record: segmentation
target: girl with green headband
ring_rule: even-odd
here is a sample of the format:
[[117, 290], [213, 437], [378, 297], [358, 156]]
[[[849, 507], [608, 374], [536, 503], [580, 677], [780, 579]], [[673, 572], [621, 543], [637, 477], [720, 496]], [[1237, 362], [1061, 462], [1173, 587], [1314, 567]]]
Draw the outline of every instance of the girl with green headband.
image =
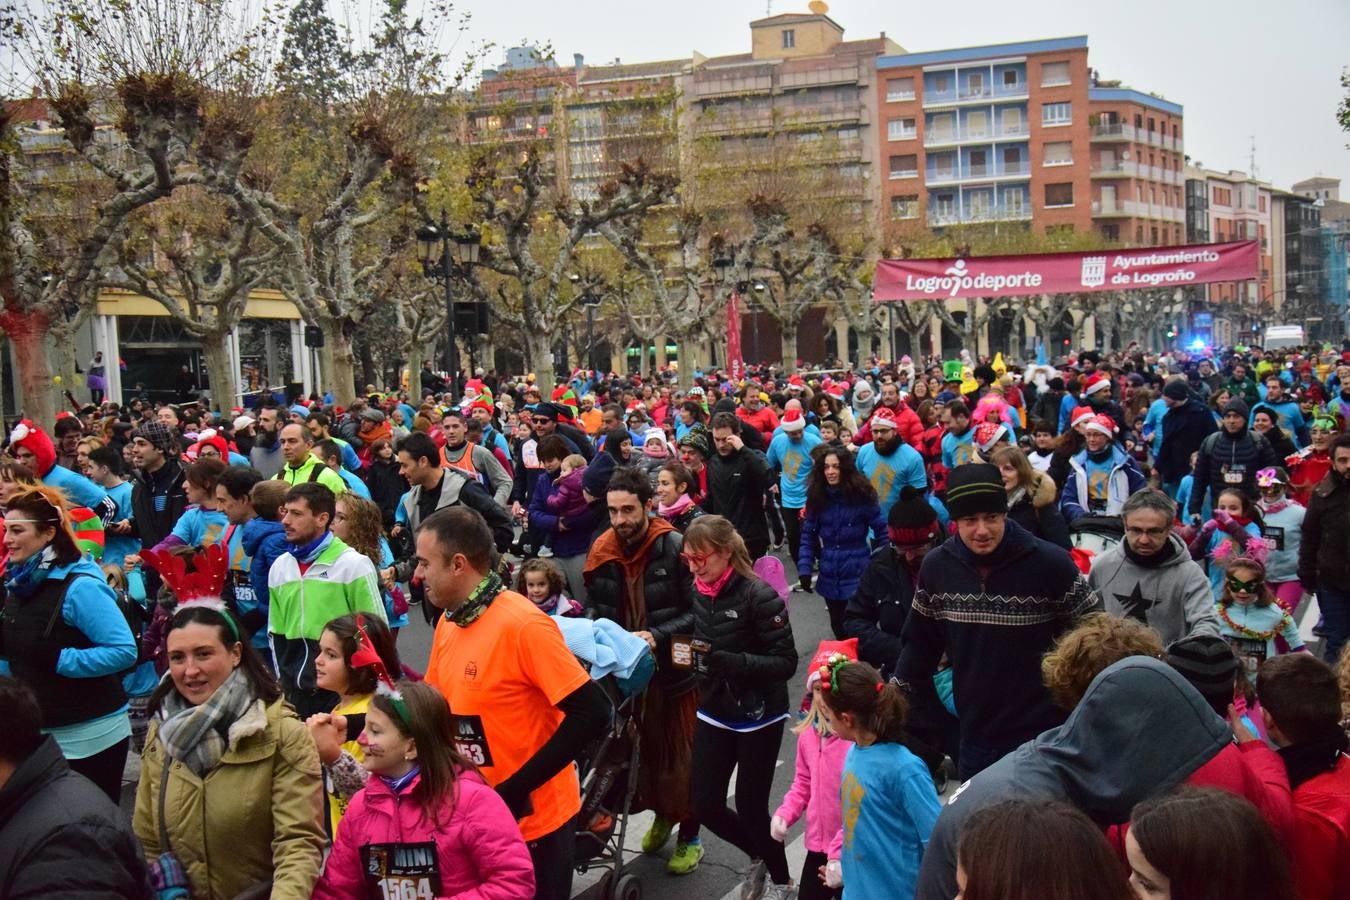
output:
[[250, 891], [277, 897], [308, 897], [318, 876], [325, 844], [319, 762], [313, 741], [230, 612], [219, 601], [201, 600], [182, 603], [172, 616], [167, 635], [168, 671], [149, 701], [150, 720], [132, 824], [145, 849], [161, 897], [233, 898]]
[[1331, 469], [1330, 444], [1340, 430], [1337, 419], [1322, 409], [1313, 414], [1310, 430], [1310, 445], [1284, 461], [1290, 477], [1290, 493], [1294, 500], [1306, 507], [1314, 486], [1324, 478]]
[[370, 781], [349, 803], [321, 879], [312, 895], [317, 900], [345, 900], [368, 897], [489, 897], [493, 900], [525, 900], [535, 895], [534, 870], [529, 851], [504, 800], [484, 782], [474, 766], [455, 750], [455, 728], [446, 699], [429, 684], [400, 681], [392, 685], [383, 680], [367, 711], [361, 741]]

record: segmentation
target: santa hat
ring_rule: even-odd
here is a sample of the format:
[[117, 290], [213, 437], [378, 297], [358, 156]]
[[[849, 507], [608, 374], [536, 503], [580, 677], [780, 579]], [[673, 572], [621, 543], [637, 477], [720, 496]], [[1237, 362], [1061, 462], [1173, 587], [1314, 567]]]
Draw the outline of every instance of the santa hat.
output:
[[800, 375], [793, 374], [795, 375], [790, 376], [787, 383], [789, 389], [804, 389], [805, 385]]
[[1082, 392], [1083, 396], [1088, 396], [1102, 390], [1110, 390], [1110, 380], [1104, 375], [1100, 373], [1094, 373], [1086, 379]]
[[821, 679], [820, 669], [826, 667], [831, 657], [837, 653], [841, 654], [854, 662], [858, 661], [857, 638], [850, 638], [845, 640], [828, 640], [820, 642], [808, 668], [806, 688], [809, 693], [814, 687], [815, 683]]
[[990, 422], [979, 423], [975, 431], [974, 440], [979, 450], [983, 453], [987, 453], [1001, 440], [1009, 433], [1006, 426], [1000, 423]]
[[825, 387], [825, 392], [830, 396], [836, 400], [842, 402], [845, 394], [845, 385], [839, 382], [835, 382]]
[[482, 409], [486, 411], [491, 415], [494, 412], [492, 404], [482, 399], [476, 399], [470, 406], [468, 411], [472, 412], [475, 410]]
[[1073, 408], [1071, 415], [1070, 428], [1076, 428], [1081, 424], [1095, 417], [1096, 413], [1089, 407], [1085, 406], [1078, 406]]
[[1090, 431], [1097, 431], [1105, 435], [1109, 438], [1114, 437], [1116, 430], [1116, 426], [1113, 420], [1108, 416], [1104, 414], [1100, 414], [1093, 417], [1085, 426], [1085, 430]]
[[879, 427], [884, 427], [893, 430], [897, 429], [897, 425], [894, 412], [890, 409], [886, 407], [878, 407], [871, 417], [870, 424], [871, 429], [874, 431]]
[[795, 433], [803, 431], [805, 427], [805, 420], [801, 412], [796, 409], [789, 409], [785, 413], [781, 422], [781, 426], [784, 432]]
[[16, 446], [26, 449], [34, 455], [37, 469], [35, 476], [42, 478], [54, 467], [56, 460], [56, 451], [50, 437], [29, 419], [23, 419], [14, 428], [10, 437], [11, 450]]

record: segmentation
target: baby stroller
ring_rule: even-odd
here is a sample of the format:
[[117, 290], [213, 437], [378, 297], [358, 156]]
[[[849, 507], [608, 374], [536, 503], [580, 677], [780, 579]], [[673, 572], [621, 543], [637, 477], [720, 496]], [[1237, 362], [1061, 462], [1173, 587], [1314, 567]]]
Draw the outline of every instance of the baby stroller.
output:
[[[636, 790], [640, 750], [636, 717], [645, 690], [655, 671], [655, 658], [646, 649], [628, 674], [612, 673], [596, 679], [610, 701], [612, 710], [609, 728], [585, 750], [577, 762], [581, 787], [581, 809], [577, 818], [575, 862], [579, 874], [598, 867], [606, 870], [598, 883], [598, 897], [602, 900], [638, 900], [641, 895], [641, 883], [637, 875], [624, 872], [624, 850], [630, 812]], [[588, 670], [587, 660], [578, 656]]]
[[1097, 516], [1090, 515], [1081, 517], [1068, 524], [1074, 560], [1085, 575], [1091, 565], [1092, 560], [1118, 544], [1124, 537], [1123, 522], [1119, 516]]

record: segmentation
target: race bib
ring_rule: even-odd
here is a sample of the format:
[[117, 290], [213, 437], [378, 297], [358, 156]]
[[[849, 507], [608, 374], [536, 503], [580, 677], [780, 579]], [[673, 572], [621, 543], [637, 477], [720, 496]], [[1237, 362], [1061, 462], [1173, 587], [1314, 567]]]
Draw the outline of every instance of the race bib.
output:
[[493, 766], [493, 760], [481, 717], [474, 715], [454, 715], [454, 744], [458, 753], [478, 766]]
[[1242, 484], [1245, 477], [1245, 466], [1241, 465], [1224, 465], [1222, 468], [1223, 479], [1225, 484]]
[[1285, 548], [1285, 529], [1282, 527], [1270, 526], [1265, 526], [1262, 531], [1263, 539], [1269, 551], [1283, 551]]
[[1239, 659], [1249, 677], [1255, 677], [1259, 666], [1265, 661], [1267, 654], [1267, 642], [1261, 639], [1238, 637], [1227, 637], [1226, 639]]
[[373, 844], [363, 846], [361, 850], [367, 886], [367, 896], [373, 900], [432, 900], [440, 894], [440, 878], [436, 844], [432, 841], [425, 842]]
[[690, 670], [694, 666], [692, 641], [692, 637], [688, 635], [672, 635], [670, 644], [672, 665], [675, 669]]
[[241, 604], [251, 610], [255, 605], [255, 594], [249, 577], [249, 573], [231, 569], [230, 575], [234, 599], [237, 606]]

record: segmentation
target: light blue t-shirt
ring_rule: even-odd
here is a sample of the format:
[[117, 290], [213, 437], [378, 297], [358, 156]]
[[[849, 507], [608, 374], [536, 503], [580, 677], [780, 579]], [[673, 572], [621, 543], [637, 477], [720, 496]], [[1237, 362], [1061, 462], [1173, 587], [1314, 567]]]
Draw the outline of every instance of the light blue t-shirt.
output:
[[913, 447], [903, 443], [888, 457], [882, 457], [876, 450], [874, 444], [868, 443], [859, 450], [857, 456], [857, 467], [868, 479], [877, 493], [883, 519], [888, 513], [890, 508], [899, 500], [901, 489], [907, 485], [923, 490], [927, 489], [927, 477], [922, 457]]
[[1163, 419], [1169, 409], [1164, 399], [1160, 397], [1150, 404], [1145, 417], [1144, 426], [1144, 431], [1150, 435], [1149, 441], [1151, 450], [1155, 456], [1160, 452], [1163, 436]]
[[369, 489], [365, 482], [358, 475], [347, 469], [343, 468], [338, 470], [338, 474], [341, 476], [349, 491], [358, 497], [368, 500], [372, 499]]
[[957, 435], [949, 431], [942, 438], [942, 464], [949, 472], [958, 466], [970, 463], [975, 461], [976, 449], [973, 440], [975, 429], [971, 425], [964, 434]]
[[855, 745], [848, 751], [840, 787], [843, 841], [840, 857], [844, 881], [843, 900], [881, 900], [914, 896], [921, 861], [941, 808], [928, 767], [902, 744], [880, 743], [865, 747]]
[[217, 510], [204, 510], [197, 506], [187, 508], [170, 533], [189, 547], [202, 548], [216, 543], [221, 537], [229, 522], [224, 512]]
[[802, 433], [801, 441], [793, 441], [788, 434], [779, 432], [772, 440], [766, 455], [769, 464], [780, 471], [780, 488], [782, 507], [789, 509], [802, 509], [805, 505], [807, 480], [812, 468], [811, 450], [822, 442], [818, 432], [812, 434], [813, 429], [808, 429]]
[[[134, 535], [119, 535], [110, 530], [105, 530], [104, 560], [120, 566], [125, 556], [139, 553], [142, 548], [141, 540]], [[108, 495], [113, 501], [115, 506], [114, 523], [127, 519], [135, 519], [132, 507], [132, 484], [128, 482], [123, 483], [107, 490]]]

